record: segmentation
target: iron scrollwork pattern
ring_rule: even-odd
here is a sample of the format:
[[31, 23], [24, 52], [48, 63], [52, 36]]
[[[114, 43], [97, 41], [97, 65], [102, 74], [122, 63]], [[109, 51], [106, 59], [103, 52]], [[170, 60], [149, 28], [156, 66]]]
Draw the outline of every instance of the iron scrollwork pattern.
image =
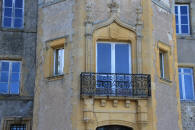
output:
[[81, 80], [81, 95], [86, 96], [116, 96], [135, 97], [142, 98], [142, 97], [146, 98], [151, 96], [151, 78], [149, 74], [131, 74], [111, 73], [98, 73], [86, 72], [82, 72], [80, 76]]

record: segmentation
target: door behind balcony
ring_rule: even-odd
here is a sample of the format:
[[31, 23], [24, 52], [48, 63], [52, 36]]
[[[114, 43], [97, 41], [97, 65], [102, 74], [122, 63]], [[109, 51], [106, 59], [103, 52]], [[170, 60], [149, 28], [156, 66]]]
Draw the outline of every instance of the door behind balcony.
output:
[[113, 96], [111, 95], [115, 96], [117, 92], [117, 91], [121, 91], [121, 88], [128, 88], [129, 91], [130, 89], [129, 90], [130, 87], [131, 77], [124, 74], [128, 74], [131, 73], [131, 45], [127, 43], [112, 43], [107, 42], [103, 43], [98, 42], [97, 45], [96, 63], [97, 63], [96, 69], [97, 73], [98, 73], [97, 78], [96, 94], [103, 94]]

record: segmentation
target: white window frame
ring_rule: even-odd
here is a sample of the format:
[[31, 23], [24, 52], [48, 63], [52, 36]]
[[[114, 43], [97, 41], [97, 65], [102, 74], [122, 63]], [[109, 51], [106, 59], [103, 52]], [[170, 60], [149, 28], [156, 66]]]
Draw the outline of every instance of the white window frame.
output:
[[96, 42], [96, 72], [98, 72], [97, 69], [98, 67], [97, 64], [98, 66], [97, 55], [98, 57], [97, 50], [98, 52], [97, 47], [98, 43], [105, 44], [103, 43], [108, 44], [112, 45], [111, 46], [111, 73], [115, 73], [115, 45], [118, 44], [128, 44], [129, 46], [129, 73], [132, 73], [132, 61], [131, 52], [132, 50], [131, 49], [132, 47], [130, 43], [120, 42], [105, 42], [101, 41], [103, 42]]
[[[56, 59], [57, 55], [56, 56], [57, 52], [57, 51], [63, 49], [64, 50], [64, 48], [57, 48], [55, 49], [54, 50], [54, 54], [53, 67], [54, 67], [53, 70], [54, 70], [53, 73], [54, 76], [63, 75], [64, 73], [64, 60], [62, 61], [63, 65], [63, 70], [61, 74], [57, 68], [56, 70], [56, 63], [57, 57]], [[63, 51], [63, 52], [64, 52], [65, 51]]]
[[[0, 91], [0, 94], [4, 94], [15, 95], [19, 95], [20, 93], [21, 79], [21, 68], [22, 66], [21, 61], [7, 60], [0, 60], [0, 73], [1, 71], [2, 66], [1, 68], [2, 64], [2, 62], [9, 62], [9, 67], [8, 80], [8, 93], [1, 93]], [[19, 79], [19, 92], [16, 94], [10, 93], [10, 76], [11, 78], [12, 67], [11, 67], [13, 62], [20, 62], [20, 66]], [[1, 73], [0, 75], [1, 77]]]
[[[181, 77], [182, 81], [181, 80], [182, 84], [182, 93], [183, 91], [182, 95], [183, 93], [183, 98], [180, 98], [180, 100], [190, 100], [192, 99], [186, 99], [185, 85], [185, 84], [184, 80], [185, 82], [184, 75], [191, 75], [192, 77], [192, 86], [193, 84], [192, 88], [193, 94], [193, 99], [192, 100], [194, 100], [195, 99], [194, 90], [194, 79], [193, 68], [189, 68], [192, 69], [192, 73], [187, 73], [185, 72], [184, 74], [184, 69], [188, 68], [186, 67], [179, 67], [180, 70], [181, 68], [181, 72], [179, 72], [179, 76], [181, 73]], [[181, 87], [180, 85], [179, 87]]]
[[[7, 16], [4, 16], [4, 11], [6, 7], [4, 7], [5, 0], [3, 0], [2, 7], [3, 7], [2, 16], [2, 27], [7, 28], [22, 29], [24, 28], [24, 0], [22, 0], [23, 4], [22, 8], [18, 8], [18, 9], [22, 9], [22, 18], [19, 19], [22, 19], [22, 26], [20, 27], [15, 27], [14, 25], [15, 11], [15, 0], [12, 0], [12, 7], [9, 8], [12, 8], [12, 13], [11, 22], [11, 26], [10, 27], [4, 26], [4, 18]], [[10, 18], [9, 16], [8, 18]]]
[[[176, 32], [178, 35], [190, 35], [190, 18], [189, 9], [189, 5], [187, 4], [175, 4], [175, 8], [177, 5], [178, 9], [177, 12], [178, 10], [178, 25], [179, 29], [178, 27], [179, 31], [178, 33]], [[181, 16], [180, 7], [182, 6], [186, 6], [187, 8], [187, 14], [188, 20], [188, 24], [181, 24]], [[188, 33], [182, 33], [181, 25], [188, 25]], [[175, 15], [176, 17], [176, 14]]]

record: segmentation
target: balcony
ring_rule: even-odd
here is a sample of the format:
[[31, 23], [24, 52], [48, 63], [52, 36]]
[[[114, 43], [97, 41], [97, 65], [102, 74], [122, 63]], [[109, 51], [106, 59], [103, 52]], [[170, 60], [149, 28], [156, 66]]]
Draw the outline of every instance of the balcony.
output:
[[151, 79], [150, 75], [146, 74], [131, 74], [111, 73], [96, 73], [86, 72], [82, 72], [80, 76], [81, 80], [81, 95], [84, 96], [91, 96], [110, 97], [122, 97], [143, 98], [147, 98], [151, 96]]

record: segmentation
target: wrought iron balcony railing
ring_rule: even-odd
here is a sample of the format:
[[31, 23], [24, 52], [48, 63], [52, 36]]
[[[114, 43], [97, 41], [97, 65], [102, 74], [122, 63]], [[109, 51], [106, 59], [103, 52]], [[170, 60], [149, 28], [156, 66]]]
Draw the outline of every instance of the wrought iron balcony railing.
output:
[[82, 72], [80, 76], [81, 80], [81, 95], [84, 96], [120, 96], [138, 98], [146, 98], [151, 96], [151, 79], [150, 75], [146, 74], [131, 74], [111, 73], [96, 73], [86, 72]]

